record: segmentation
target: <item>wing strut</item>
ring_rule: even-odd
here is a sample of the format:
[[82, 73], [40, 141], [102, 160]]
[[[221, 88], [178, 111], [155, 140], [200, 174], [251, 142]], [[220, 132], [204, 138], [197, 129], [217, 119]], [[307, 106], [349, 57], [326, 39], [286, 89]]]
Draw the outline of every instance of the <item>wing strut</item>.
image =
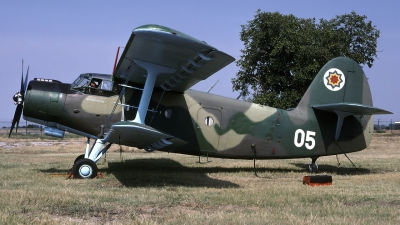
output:
[[177, 70], [176, 69], [168, 67], [158, 65], [143, 61], [135, 59], [134, 62], [141, 67], [147, 71], [147, 76], [142, 95], [140, 101], [138, 110], [135, 119], [132, 121], [141, 124], [145, 124], [145, 119], [147, 112], [152, 93], [154, 88], [156, 79], [159, 74], [169, 74], [173, 73]]
[[[127, 86], [127, 84], [133, 72], [133, 67], [132, 65], [128, 72], [128, 76], [127, 74], [124, 84], [117, 100], [115, 103], [111, 113], [102, 132], [101, 136], [103, 136], [105, 131], [108, 127], [108, 125], [110, 121], [113, 116], [117, 106], [120, 100], [121, 102], [122, 100], [122, 96], [125, 95], [125, 86]], [[123, 111], [125, 110], [122, 107], [122, 117], [124, 117]]]

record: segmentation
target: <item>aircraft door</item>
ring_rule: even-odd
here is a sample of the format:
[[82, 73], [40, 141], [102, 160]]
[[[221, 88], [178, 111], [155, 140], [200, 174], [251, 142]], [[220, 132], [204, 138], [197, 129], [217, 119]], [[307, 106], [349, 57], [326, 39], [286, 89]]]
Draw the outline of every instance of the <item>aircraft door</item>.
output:
[[197, 127], [196, 131], [200, 147], [203, 153], [213, 152], [217, 151], [219, 143], [221, 123], [222, 119], [222, 115], [221, 111], [217, 109], [209, 108], [204, 107], [199, 109], [197, 113], [197, 117], [196, 121], [197, 123]]

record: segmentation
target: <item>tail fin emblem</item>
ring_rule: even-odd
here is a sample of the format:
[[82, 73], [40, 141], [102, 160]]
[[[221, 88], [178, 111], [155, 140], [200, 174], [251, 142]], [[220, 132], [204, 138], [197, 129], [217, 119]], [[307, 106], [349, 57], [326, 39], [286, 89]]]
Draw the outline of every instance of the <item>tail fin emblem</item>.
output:
[[327, 71], [326, 72], [324, 76], [324, 84], [329, 90], [334, 91], [339, 91], [345, 84], [345, 77], [343, 73], [343, 72], [338, 69], [334, 68], [332, 68]]

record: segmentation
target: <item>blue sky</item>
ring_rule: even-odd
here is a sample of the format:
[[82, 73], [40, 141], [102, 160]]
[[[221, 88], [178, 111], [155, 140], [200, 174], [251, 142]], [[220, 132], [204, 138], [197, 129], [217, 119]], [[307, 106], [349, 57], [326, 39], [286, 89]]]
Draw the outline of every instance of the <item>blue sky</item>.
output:
[[[400, 2], [392, 0], [386, 1], [313, 1], [270, 1], [266, 0], [256, 1], [226, 1], [220, 0], [186, 1], [180, 0], [158, 1], [149, 0], [143, 1], [79, 1], [75, 0], [65, 1], [5, 1], [0, 1], [0, 78], [0, 101], [2, 105], [0, 121], [11, 121], [15, 108], [11, 97], [19, 88], [21, 72], [21, 59], [25, 60], [25, 67], [30, 66], [30, 78], [51, 78], [67, 83], [72, 82], [79, 74], [88, 72], [111, 73], [117, 48], [125, 45], [133, 29], [144, 24], [160, 24], [180, 31], [201, 40], [239, 59], [243, 44], [239, 38], [240, 26], [253, 19], [257, 9], [285, 14], [291, 14], [303, 18], [330, 19], [337, 15], [349, 13], [353, 10], [358, 14], [367, 16], [381, 32], [381, 36], [378, 40], [378, 56], [372, 68], [364, 66], [364, 70], [369, 80], [375, 106], [391, 111], [394, 115], [378, 116], [374, 119], [400, 121], [400, 107], [397, 100], [400, 65], [400, 13], [398, 13]], [[239, 69], [233, 63], [208, 79], [197, 84], [193, 89], [207, 91], [216, 81], [220, 80], [211, 92], [215, 94], [236, 98], [239, 94], [232, 91], [231, 80]]]

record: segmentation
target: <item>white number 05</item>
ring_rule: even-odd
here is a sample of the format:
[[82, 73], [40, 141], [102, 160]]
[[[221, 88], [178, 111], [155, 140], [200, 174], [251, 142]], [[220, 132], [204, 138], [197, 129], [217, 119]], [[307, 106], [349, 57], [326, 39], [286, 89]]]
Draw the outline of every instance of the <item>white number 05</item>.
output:
[[294, 143], [296, 147], [302, 147], [304, 144], [305, 142], [305, 146], [308, 150], [312, 150], [315, 146], [315, 139], [313, 138], [316, 134], [316, 133], [312, 131], [308, 131], [308, 129], [305, 133], [304, 130], [300, 129], [297, 129], [294, 135]]

